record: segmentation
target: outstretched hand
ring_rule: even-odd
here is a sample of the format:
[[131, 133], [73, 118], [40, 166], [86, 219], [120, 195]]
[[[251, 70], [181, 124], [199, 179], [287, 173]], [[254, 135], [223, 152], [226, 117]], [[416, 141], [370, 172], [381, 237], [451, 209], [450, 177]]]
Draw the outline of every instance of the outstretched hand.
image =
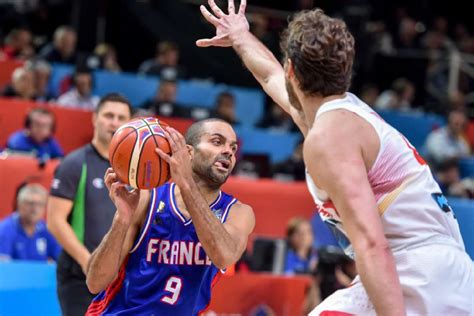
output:
[[170, 145], [171, 151], [171, 156], [163, 151], [158, 147], [155, 149], [158, 155], [169, 164], [170, 168], [171, 176], [173, 180], [178, 186], [182, 188], [185, 184], [192, 180], [192, 172], [191, 157], [188, 150], [184, 137], [176, 130], [170, 127], [165, 127], [164, 130], [165, 136], [168, 141]]
[[213, 38], [207, 39], [201, 39], [196, 42], [196, 46], [203, 47], [215, 46], [222, 47], [229, 47], [233, 44], [229, 34], [237, 34], [249, 31], [249, 24], [245, 16], [246, 0], [241, 0], [238, 12], [235, 11], [234, 0], [228, 0], [228, 14], [225, 14], [216, 4], [214, 0], [208, 0], [209, 5], [214, 14], [208, 11], [204, 5], [200, 5], [200, 10], [205, 19], [216, 28], [216, 34]]
[[119, 181], [118, 176], [112, 168], [107, 168], [104, 178], [104, 181], [109, 191], [109, 196], [115, 205], [117, 209], [118, 214], [125, 223], [130, 224], [134, 213], [137, 209], [140, 196], [140, 189], [128, 190], [127, 185]]

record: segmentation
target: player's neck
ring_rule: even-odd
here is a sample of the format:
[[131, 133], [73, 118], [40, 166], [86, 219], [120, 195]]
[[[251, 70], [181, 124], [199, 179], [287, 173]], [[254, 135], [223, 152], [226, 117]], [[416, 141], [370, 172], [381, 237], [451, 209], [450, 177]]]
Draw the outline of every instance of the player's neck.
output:
[[219, 195], [220, 187], [211, 187], [205, 180], [204, 182], [202, 178], [195, 174], [193, 174], [193, 178], [195, 182], [197, 187], [198, 187], [200, 192], [208, 203], [209, 205], [214, 201], [215, 201], [218, 195]]
[[[206, 184], [196, 180], [196, 184], [200, 192], [206, 201], [208, 205], [209, 205], [216, 200], [219, 194], [220, 189], [217, 189], [217, 190], [209, 188]], [[180, 189], [177, 185], [175, 191], [175, 198], [177, 198], [181, 199], [181, 193]]]
[[338, 95], [331, 95], [326, 97], [312, 96], [301, 95], [300, 98], [303, 109], [305, 116], [307, 126], [313, 127], [318, 110], [326, 103], [335, 100], [344, 98], [346, 94], [340, 94]]
[[94, 137], [91, 143], [95, 148], [97, 151], [103, 158], [108, 159], [109, 144], [104, 144]]

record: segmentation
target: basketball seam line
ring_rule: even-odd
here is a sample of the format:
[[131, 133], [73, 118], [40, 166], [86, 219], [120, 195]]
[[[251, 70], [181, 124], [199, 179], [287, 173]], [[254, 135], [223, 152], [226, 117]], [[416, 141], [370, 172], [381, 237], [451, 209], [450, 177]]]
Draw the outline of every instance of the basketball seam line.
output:
[[[156, 135], [153, 132], [153, 131], [148, 123], [145, 119], [144, 119], [141, 120], [145, 123], [149, 130], [151, 134], [151, 138], [152, 137], [155, 144], [155, 148], [159, 148], [158, 144], [154, 136]], [[162, 171], [162, 159], [163, 158], [159, 157], [159, 174], [158, 181], [161, 181]], [[140, 165], [137, 167], [136, 182], [138, 185], [138, 170]], [[163, 129], [160, 124], [159, 121], [159, 119], [155, 118], [157, 121], [157, 122], [161, 129]], [[142, 148], [144, 147], [146, 140], [142, 146]], [[141, 157], [141, 153], [140, 151], [140, 156], [138, 157]], [[140, 159], [139, 158], [139, 162], [140, 164]]]

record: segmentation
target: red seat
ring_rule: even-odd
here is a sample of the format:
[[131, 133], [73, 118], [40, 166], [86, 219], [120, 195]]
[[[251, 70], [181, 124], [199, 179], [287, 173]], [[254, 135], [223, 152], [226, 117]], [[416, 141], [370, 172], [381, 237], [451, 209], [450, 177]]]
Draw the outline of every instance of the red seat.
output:
[[38, 162], [35, 158], [18, 156], [0, 156], [0, 219], [10, 214], [14, 210], [16, 189], [24, 182], [42, 184], [45, 188], [49, 190], [55, 169], [59, 162], [58, 160], [51, 160], [42, 168], [40, 167]]

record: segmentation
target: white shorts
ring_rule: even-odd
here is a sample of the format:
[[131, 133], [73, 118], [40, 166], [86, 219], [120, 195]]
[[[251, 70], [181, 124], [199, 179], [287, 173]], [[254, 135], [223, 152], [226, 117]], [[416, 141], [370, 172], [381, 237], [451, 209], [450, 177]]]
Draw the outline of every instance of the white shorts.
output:
[[[457, 248], [450, 245], [436, 245], [426, 245], [412, 249], [399, 251], [394, 255], [406, 306], [407, 315], [417, 315], [454, 316], [469, 315], [474, 316], [474, 264], [466, 253]], [[376, 315], [374, 308], [358, 276], [351, 287], [337, 291], [327, 298], [311, 312], [309, 316], [324, 315], [335, 315], [343, 313], [358, 315]]]

